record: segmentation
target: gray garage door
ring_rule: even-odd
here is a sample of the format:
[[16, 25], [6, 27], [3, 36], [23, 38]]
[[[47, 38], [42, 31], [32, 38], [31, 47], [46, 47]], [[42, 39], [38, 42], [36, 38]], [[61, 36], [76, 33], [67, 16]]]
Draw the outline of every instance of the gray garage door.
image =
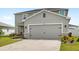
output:
[[34, 39], [32, 38], [36, 39], [34, 38], [39, 39], [50, 39], [57, 38], [55, 39], [59, 38], [60, 34], [61, 36], [61, 31], [62, 27], [61, 29], [61, 24], [55, 24], [51, 25], [30, 25], [29, 28], [30, 33], [29, 34], [30, 38]]

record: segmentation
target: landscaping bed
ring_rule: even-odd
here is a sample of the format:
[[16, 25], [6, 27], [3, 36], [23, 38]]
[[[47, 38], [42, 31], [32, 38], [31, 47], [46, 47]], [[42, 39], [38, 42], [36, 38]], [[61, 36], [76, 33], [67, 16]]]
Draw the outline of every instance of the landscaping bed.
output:
[[61, 39], [61, 44], [60, 51], [79, 51], [79, 37], [74, 36], [70, 35], [66, 36], [63, 36]]

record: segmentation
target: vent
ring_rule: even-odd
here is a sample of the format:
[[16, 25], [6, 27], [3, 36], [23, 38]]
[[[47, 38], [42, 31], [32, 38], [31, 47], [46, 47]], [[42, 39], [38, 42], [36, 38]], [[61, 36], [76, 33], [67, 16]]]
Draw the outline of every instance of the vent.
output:
[[45, 12], [44, 14], [43, 12], [43, 18], [47, 17], [46, 16]]

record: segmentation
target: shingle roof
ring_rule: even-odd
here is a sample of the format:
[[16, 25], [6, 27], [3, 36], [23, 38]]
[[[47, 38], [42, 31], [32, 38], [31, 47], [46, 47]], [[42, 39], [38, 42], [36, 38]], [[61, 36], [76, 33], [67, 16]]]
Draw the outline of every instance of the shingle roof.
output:
[[[24, 12], [29, 13], [33, 13], [38, 12], [44, 9], [46, 10], [53, 11], [57, 11], [63, 9], [63, 10], [67, 10], [68, 12], [68, 9], [66, 8], [40, 8], [40, 9], [28, 10], [30, 11], [18, 12], [21, 13], [26, 13]], [[14, 13], [17, 14], [19, 13]]]
[[14, 28], [14, 27], [8, 24], [6, 24], [2, 22], [0, 22], [0, 26], [3, 27], [7, 27]]
[[40, 9], [36, 9], [28, 11], [25, 12], [36, 12], [40, 11], [44, 9], [46, 10], [55, 11], [63, 9], [67, 10], [69, 9], [63, 8], [42, 8]]

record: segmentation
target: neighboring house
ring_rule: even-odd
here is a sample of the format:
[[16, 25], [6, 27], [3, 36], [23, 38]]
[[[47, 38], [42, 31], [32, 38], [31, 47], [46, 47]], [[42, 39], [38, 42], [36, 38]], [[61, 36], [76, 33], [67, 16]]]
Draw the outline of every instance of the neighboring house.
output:
[[70, 24], [69, 23], [69, 27], [68, 32], [73, 32], [71, 33], [75, 36], [79, 36], [79, 26]]
[[0, 27], [4, 33], [4, 35], [8, 35], [12, 33], [15, 33], [15, 28], [14, 27], [4, 23], [0, 22]]
[[60, 37], [59, 36], [63, 34], [68, 32], [69, 25], [70, 19], [70, 17], [68, 17], [68, 9], [60, 8], [45, 8], [41, 9], [37, 9], [23, 12], [17, 13], [15, 13], [15, 33], [20, 34], [21, 32], [24, 36], [24, 38], [33, 38], [31, 39], [36, 38], [43, 39], [41, 38], [45, 39], [43, 38], [47, 39], [51, 39], [56, 38], [56, 39]]

